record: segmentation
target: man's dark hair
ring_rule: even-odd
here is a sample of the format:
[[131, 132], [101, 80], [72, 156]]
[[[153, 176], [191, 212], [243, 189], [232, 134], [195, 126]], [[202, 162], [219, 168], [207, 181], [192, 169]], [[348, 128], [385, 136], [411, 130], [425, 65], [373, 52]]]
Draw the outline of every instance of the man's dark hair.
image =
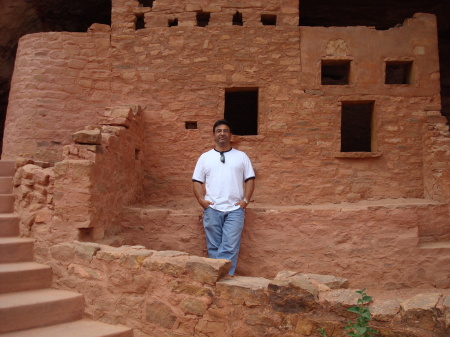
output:
[[215, 133], [215, 130], [217, 126], [222, 125], [226, 125], [230, 128], [230, 132], [232, 132], [231, 124], [227, 121], [223, 119], [221, 120], [219, 120], [214, 123], [213, 128], [213, 133]]

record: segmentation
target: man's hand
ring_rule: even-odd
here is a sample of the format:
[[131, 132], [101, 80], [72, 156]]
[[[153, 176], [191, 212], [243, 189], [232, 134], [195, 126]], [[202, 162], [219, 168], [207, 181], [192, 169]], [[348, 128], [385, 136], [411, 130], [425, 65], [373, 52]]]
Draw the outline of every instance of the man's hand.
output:
[[247, 208], [248, 204], [243, 200], [240, 201], [234, 204], [237, 206], [240, 206], [240, 208], [245, 209]]
[[199, 202], [199, 203], [202, 207], [204, 209], [208, 208], [209, 206], [215, 204], [210, 201], [203, 199], [201, 199], [197, 201]]

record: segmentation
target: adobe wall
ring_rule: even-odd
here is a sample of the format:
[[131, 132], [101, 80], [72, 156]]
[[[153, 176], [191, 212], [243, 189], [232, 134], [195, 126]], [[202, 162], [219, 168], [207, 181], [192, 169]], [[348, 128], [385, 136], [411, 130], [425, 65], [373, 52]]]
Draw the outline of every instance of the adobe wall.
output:
[[[215, 120], [223, 117], [225, 88], [259, 88], [258, 135], [234, 137], [234, 146], [247, 152], [252, 160], [258, 177], [254, 201], [282, 205], [409, 197], [423, 197], [422, 123], [428, 110], [440, 111], [438, 55], [435, 17], [427, 14], [417, 15], [401, 26], [383, 32], [365, 27], [327, 28], [298, 27], [298, 7], [296, 1], [246, 2], [240, 5], [217, 1], [176, 3], [160, 0], [153, 2], [153, 8], [139, 7], [137, 1], [115, 0], [113, 4], [111, 34], [105, 26], [96, 25], [86, 34], [51, 33], [27, 36], [21, 41], [9, 109], [3, 158], [20, 156], [53, 162], [60, 159], [60, 145], [68, 144], [68, 135], [97, 119], [96, 112], [105, 106], [136, 103], [143, 107], [145, 143], [149, 150], [145, 159], [145, 194], [148, 202], [158, 205], [191, 198], [191, 172], [200, 153], [213, 147], [211, 126]], [[369, 154], [340, 153], [340, 118], [342, 101], [374, 101], [373, 150]], [[351, 60], [350, 85], [320, 85], [320, 65], [322, 60]], [[384, 85], [384, 64], [385, 60], [409, 60], [414, 62], [413, 73], [414, 83], [410, 85]], [[211, 12], [210, 24], [197, 28], [195, 15], [200, 10]], [[277, 14], [277, 26], [261, 25], [261, 14]], [[237, 10], [243, 13], [243, 26], [232, 26], [232, 16]], [[137, 17], [144, 17], [146, 28], [135, 30]], [[177, 17], [179, 26], [167, 27], [167, 21]], [[188, 121], [196, 121], [198, 129], [185, 129]]]
[[72, 133], [97, 122], [100, 113], [110, 105], [110, 36], [108, 27], [103, 26], [94, 33], [68, 33], [62, 32], [29, 34], [20, 39], [12, 82], [5, 127], [2, 158], [14, 160], [19, 157], [54, 163], [62, 159], [62, 147], [70, 143]]

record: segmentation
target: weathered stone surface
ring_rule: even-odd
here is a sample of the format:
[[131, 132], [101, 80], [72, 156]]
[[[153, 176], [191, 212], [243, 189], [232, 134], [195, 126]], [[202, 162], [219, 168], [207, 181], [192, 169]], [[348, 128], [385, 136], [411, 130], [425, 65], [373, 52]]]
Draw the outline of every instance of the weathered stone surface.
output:
[[324, 308], [344, 317], [354, 317], [354, 314], [350, 313], [347, 311], [349, 308], [358, 304], [358, 299], [361, 299], [360, 295], [356, 293], [356, 290], [350, 289], [339, 289], [326, 292], [320, 293], [320, 297], [319, 301]]
[[370, 305], [371, 314], [374, 320], [383, 321], [393, 321], [395, 317], [400, 311], [400, 303], [397, 299], [388, 300], [379, 302], [375, 302]]
[[439, 301], [443, 294], [437, 293], [425, 293], [423, 294], [419, 294], [401, 303], [401, 312], [403, 319], [407, 322], [412, 326], [419, 327], [425, 330], [433, 331], [436, 326], [437, 311], [436, 307]]
[[101, 132], [98, 128], [93, 130], [82, 130], [72, 134], [72, 138], [75, 143], [81, 144], [85, 144], [100, 145], [101, 143]]
[[446, 329], [449, 329], [450, 327], [450, 295], [447, 295], [443, 303], [444, 309], [445, 321], [445, 325]]
[[91, 243], [85, 243], [78, 242], [74, 243], [74, 248], [77, 256], [83, 260], [92, 261], [92, 260], [94, 256], [101, 248], [99, 244]]
[[146, 305], [146, 320], [151, 323], [161, 326], [165, 328], [170, 329], [174, 326], [177, 318], [170, 307], [166, 304], [161, 302], [151, 302]]
[[50, 249], [50, 251], [52, 255], [56, 260], [65, 262], [69, 262], [73, 261], [74, 258], [76, 253], [73, 244], [67, 243], [63, 243], [61, 244], [53, 245]]
[[219, 279], [227, 274], [231, 266], [231, 262], [229, 260], [204, 258], [195, 256], [189, 256], [189, 258], [186, 262], [186, 266], [187, 276], [202, 283], [206, 283], [212, 285], [216, 283]]
[[294, 281], [286, 280], [275, 280], [269, 283], [268, 288], [268, 293], [270, 304], [274, 310], [282, 312], [293, 313], [312, 311], [316, 305], [316, 302], [318, 298], [318, 288], [312, 283], [305, 279], [292, 280]]
[[321, 284], [331, 289], [348, 288], [348, 280], [346, 279], [330, 275], [310, 274], [305, 274], [297, 272], [289, 271], [280, 271], [275, 278], [275, 280], [281, 280], [285, 279], [294, 280], [298, 279], [299, 280], [303, 279], [318, 282], [316, 283]]
[[161, 272], [172, 276], [179, 277], [186, 273], [186, 262], [189, 255], [178, 252], [154, 252], [156, 253], [144, 260], [143, 267], [152, 270], [156, 270]]
[[266, 292], [268, 286], [271, 281], [265, 278], [251, 277], [236, 276], [232, 278], [221, 280], [216, 283], [217, 295], [224, 299], [231, 301], [231, 303], [244, 305], [248, 307], [254, 307], [260, 305], [267, 305], [269, 302]]
[[187, 314], [197, 315], [198, 316], [202, 316], [205, 312], [207, 308], [207, 306], [205, 302], [200, 299], [196, 298], [189, 298], [189, 297], [182, 300], [181, 305], [182, 310]]

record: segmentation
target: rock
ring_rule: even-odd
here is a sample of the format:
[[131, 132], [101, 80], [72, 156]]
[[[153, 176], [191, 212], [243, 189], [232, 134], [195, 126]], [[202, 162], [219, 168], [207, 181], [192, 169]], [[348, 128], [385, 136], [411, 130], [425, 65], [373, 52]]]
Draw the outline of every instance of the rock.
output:
[[186, 266], [187, 276], [199, 282], [208, 284], [213, 285], [222, 277], [227, 274], [231, 266], [231, 262], [229, 260], [221, 259], [214, 259], [206, 258], [195, 256], [189, 256]]
[[444, 308], [445, 325], [446, 329], [450, 329], [450, 295], [447, 295], [445, 299], [443, 304]]
[[379, 303], [374, 303], [370, 305], [370, 309], [372, 316], [374, 320], [383, 321], [393, 321], [395, 316], [399, 313], [400, 309], [400, 303], [397, 299], [393, 299], [391, 300], [383, 301]]
[[275, 280], [292, 279], [300, 279], [313, 280], [317, 282], [318, 284], [322, 284], [331, 289], [335, 289], [348, 288], [348, 280], [344, 278], [340, 278], [335, 276], [329, 275], [311, 274], [307, 274], [299, 273], [291, 271], [280, 271], [275, 278]]
[[419, 294], [401, 303], [401, 314], [403, 318], [409, 325], [426, 330], [433, 331], [436, 325], [437, 315], [437, 309], [436, 307], [439, 301], [443, 294], [437, 293], [425, 293], [423, 294]]
[[250, 277], [236, 276], [232, 278], [223, 280], [216, 283], [217, 295], [224, 299], [231, 301], [231, 303], [244, 305], [248, 307], [254, 307], [260, 305], [265, 305], [269, 303], [266, 291], [268, 286], [271, 281], [267, 279], [258, 277]]
[[101, 133], [99, 129], [94, 129], [96, 130], [84, 130], [76, 132], [72, 134], [72, 138], [75, 143], [82, 144], [100, 145], [101, 143]]
[[181, 305], [182, 310], [187, 314], [197, 315], [198, 316], [202, 316], [205, 312], [207, 308], [207, 306], [205, 302], [199, 299], [193, 298], [189, 298], [189, 297], [182, 300]]
[[92, 261], [92, 260], [94, 256], [100, 249], [100, 245], [95, 243], [89, 243], [75, 242], [74, 245], [75, 251], [77, 256], [82, 259], [88, 261]]
[[333, 290], [320, 294], [320, 302], [326, 311], [328, 310], [345, 317], [351, 318], [355, 317], [353, 313], [348, 312], [349, 308], [358, 304], [358, 300], [362, 297], [353, 289], [339, 289]]
[[169, 306], [161, 302], [152, 302], [146, 305], [146, 321], [161, 326], [167, 329], [171, 329], [176, 321], [177, 317]]
[[186, 273], [186, 267], [187, 255], [181, 255], [173, 256], [164, 252], [155, 252], [154, 254], [144, 260], [143, 267], [152, 270], [156, 270], [168, 275], [176, 277], [180, 277]]
[[317, 286], [308, 280], [299, 278], [294, 280], [273, 280], [268, 286], [268, 292], [270, 303], [273, 309], [277, 311], [288, 313], [308, 312], [314, 309], [319, 292]]

